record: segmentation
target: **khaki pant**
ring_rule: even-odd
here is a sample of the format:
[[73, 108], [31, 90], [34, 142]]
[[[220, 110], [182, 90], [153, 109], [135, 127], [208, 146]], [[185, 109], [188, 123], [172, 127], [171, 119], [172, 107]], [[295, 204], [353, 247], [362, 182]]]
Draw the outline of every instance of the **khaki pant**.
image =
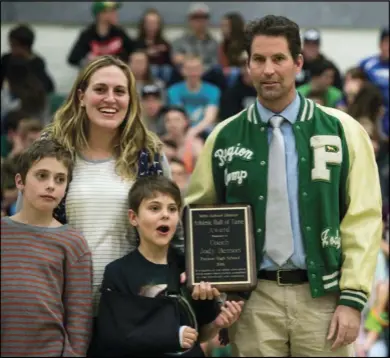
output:
[[331, 320], [337, 304], [338, 294], [333, 293], [317, 298], [311, 298], [309, 283], [287, 286], [278, 286], [275, 281], [259, 280], [256, 288], [252, 293], [250, 298], [245, 304], [240, 318], [229, 330], [229, 336], [232, 348], [232, 355], [236, 357], [252, 357], [257, 356], [280, 357], [294, 357], [298, 356], [305, 357], [323, 357], [327, 356], [354, 357], [353, 345], [345, 346], [331, 352], [332, 341], [327, 341], [327, 337]]

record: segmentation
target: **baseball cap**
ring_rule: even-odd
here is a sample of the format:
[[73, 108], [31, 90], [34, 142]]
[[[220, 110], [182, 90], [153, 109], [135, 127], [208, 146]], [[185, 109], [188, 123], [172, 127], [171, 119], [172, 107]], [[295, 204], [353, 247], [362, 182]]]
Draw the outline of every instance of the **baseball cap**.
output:
[[381, 29], [380, 36], [380, 41], [383, 41], [385, 37], [388, 37], [389, 35], [389, 28], [387, 27], [385, 27]]
[[141, 97], [145, 97], [149, 95], [154, 95], [152, 96], [160, 97], [162, 96], [162, 92], [160, 88], [156, 85], [152, 84], [150, 85], [146, 85], [142, 88], [141, 93]]
[[105, 2], [94, 2], [92, 5], [92, 12], [94, 16], [96, 16], [101, 12], [110, 9], [117, 9], [121, 7], [122, 5], [121, 3], [113, 1], [107, 1]]
[[210, 15], [210, 10], [208, 6], [204, 3], [193, 3], [189, 8], [188, 12], [188, 16], [195, 16], [199, 15], [208, 16]]
[[320, 43], [321, 37], [321, 35], [319, 31], [315, 29], [310, 29], [306, 31], [305, 31], [303, 36], [303, 40], [306, 42], [313, 42]]

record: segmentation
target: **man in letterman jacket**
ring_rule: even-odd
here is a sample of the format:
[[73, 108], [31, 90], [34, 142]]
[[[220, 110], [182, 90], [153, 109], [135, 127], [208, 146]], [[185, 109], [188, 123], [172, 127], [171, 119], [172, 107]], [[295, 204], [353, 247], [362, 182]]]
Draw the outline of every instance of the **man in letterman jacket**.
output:
[[344, 112], [318, 105], [297, 93], [294, 82], [296, 73], [301, 70], [303, 63], [298, 25], [285, 17], [269, 15], [250, 24], [247, 29], [248, 70], [257, 92], [256, 103], [220, 123], [209, 136], [190, 181], [186, 204], [206, 204], [243, 203], [250, 204], [253, 211], [258, 283], [254, 290], [246, 295], [247, 300], [240, 319], [228, 330], [234, 356], [354, 356], [353, 345], [359, 331], [360, 315], [370, 293], [382, 231], [380, 186], [375, 158], [370, 139], [360, 124]]

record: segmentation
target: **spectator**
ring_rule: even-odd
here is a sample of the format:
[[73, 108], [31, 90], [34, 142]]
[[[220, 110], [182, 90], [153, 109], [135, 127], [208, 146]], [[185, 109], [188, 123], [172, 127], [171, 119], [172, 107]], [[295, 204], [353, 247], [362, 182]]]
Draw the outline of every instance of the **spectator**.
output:
[[232, 67], [241, 67], [241, 59], [243, 51], [245, 51], [244, 41], [244, 31], [245, 23], [243, 17], [238, 13], [227, 13], [223, 18], [221, 24], [221, 30], [223, 38], [222, 42], [219, 46], [218, 57], [219, 63], [222, 67], [225, 74], [226, 75], [230, 73]]
[[134, 51], [135, 43], [122, 28], [117, 25], [118, 21], [117, 9], [122, 5], [117, 2], [94, 2], [92, 6], [92, 11], [95, 21], [82, 31], [73, 46], [68, 57], [68, 64], [81, 68], [89, 62], [99, 56], [106, 55], [111, 55], [119, 57], [122, 61], [127, 62], [130, 54]]
[[1, 167], [1, 208], [5, 215], [10, 216], [15, 214], [16, 210], [16, 205], [18, 194], [18, 192], [15, 181], [15, 177], [17, 173], [17, 166], [19, 155], [7, 158], [3, 160]]
[[174, 157], [170, 160], [170, 166], [172, 175], [172, 179], [180, 189], [182, 195], [185, 195], [187, 189], [189, 178], [189, 174], [186, 169], [185, 164], [181, 159]]
[[367, 316], [365, 317], [363, 338], [361, 343], [357, 345], [357, 357], [388, 357], [388, 349], [385, 334], [389, 332], [385, 330], [389, 324], [389, 281], [387, 281], [378, 283], [376, 287], [376, 298], [373, 304], [369, 309]]
[[189, 31], [181, 37], [175, 40], [172, 45], [172, 60], [176, 68], [169, 83], [170, 85], [182, 80], [181, 68], [187, 55], [197, 56], [201, 58], [204, 64], [202, 73], [203, 79], [217, 86], [222, 90], [226, 87], [226, 81], [222, 71], [218, 64], [218, 44], [209, 31], [208, 25], [209, 21], [210, 13], [209, 7], [203, 3], [193, 3], [190, 7], [188, 13], [189, 27]]
[[11, 156], [12, 157], [13, 153], [18, 153], [22, 150], [23, 146], [20, 134], [20, 123], [23, 119], [29, 116], [24, 112], [19, 110], [10, 112], [8, 114], [4, 120], [4, 124], [2, 129], [1, 140], [1, 157], [4, 158]]
[[312, 89], [307, 95], [306, 97], [309, 99], [313, 100], [316, 103], [323, 106], [325, 105], [326, 96], [326, 92], [322, 90], [316, 90]]
[[167, 92], [167, 100], [169, 105], [182, 106], [188, 115], [191, 121], [191, 127], [186, 135], [193, 138], [202, 134], [206, 136], [212, 128], [217, 118], [219, 101], [221, 92], [217, 87], [202, 80], [203, 64], [200, 57], [190, 56], [186, 56], [184, 60], [183, 69], [183, 73], [185, 80], [170, 87]]
[[190, 7], [188, 12], [189, 28], [190, 31], [178, 39], [173, 44], [173, 63], [178, 66], [180, 66], [184, 63], [185, 55], [195, 55], [201, 57], [204, 64], [204, 70], [207, 71], [214, 66], [218, 64], [218, 44], [217, 42], [210, 33], [208, 28], [210, 13], [209, 7], [203, 3], [193, 3]]
[[25, 112], [30, 116], [39, 118], [44, 122], [47, 108], [47, 96], [42, 83], [35, 75], [29, 65], [28, 60], [21, 56], [12, 56], [8, 64], [8, 68], [3, 85], [2, 91], [7, 91], [11, 99], [19, 99], [20, 101], [19, 109]]
[[380, 52], [378, 55], [371, 56], [361, 61], [360, 66], [370, 81], [380, 89], [384, 100], [385, 112], [381, 121], [381, 130], [385, 135], [389, 136], [389, 28], [385, 28], [381, 31], [379, 44]]
[[255, 102], [257, 96], [255, 88], [253, 86], [252, 81], [248, 73], [247, 69], [247, 65], [248, 57], [246, 52], [241, 53], [240, 69], [239, 76], [235, 80], [232, 86], [222, 93], [220, 104], [220, 111], [219, 118], [221, 121], [234, 115], [246, 108]]
[[159, 136], [163, 135], [165, 132], [165, 128], [164, 121], [162, 117], [163, 107], [162, 92], [161, 88], [153, 84], [144, 86], [141, 91], [141, 104], [143, 111], [142, 119], [147, 128]]
[[337, 108], [342, 110], [347, 111], [349, 105], [354, 102], [355, 98], [357, 94], [360, 90], [363, 84], [367, 82], [367, 77], [362, 69], [358, 67], [353, 67], [346, 71], [344, 79], [343, 92], [343, 99], [337, 104]]
[[184, 109], [174, 106], [167, 109], [164, 116], [164, 120], [166, 133], [162, 138], [164, 140], [168, 140], [173, 141], [176, 145], [176, 157], [180, 159], [184, 162], [187, 173], [192, 173], [193, 169], [203, 147], [203, 140], [198, 137], [187, 136], [188, 130], [190, 126], [190, 121]]
[[298, 92], [305, 96], [312, 90], [321, 91], [325, 91], [325, 106], [335, 108], [336, 106], [341, 100], [343, 96], [341, 91], [337, 88], [332, 85], [335, 74], [335, 70], [333, 65], [330, 61], [324, 60], [315, 62], [311, 67], [311, 77], [309, 82], [297, 88]]
[[31, 146], [33, 142], [34, 142], [40, 138], [43, 127], [42, 123], [39, 120], [35, 119], [31, 119], [25, 118], [27, 119], [22, 119], [20, 123], [19, 122], [19, 127], [18, 129], [23, 150], [24, 150]]
[[172, 140], [166, 140], [162, 139], [163, 146], [162, 147], [162, 151], [165, 155], [169, 163], [170, 163], [172, 159], [176, 157], [177, 151], [177, 144]]
[[380, 183], [381, 187], [382, 199], [383, 207], [386, 208], [389, 204], [389, 141], [385, 140], [381, 137], [381, 133], [378, 124], [366, 117], [361, 117], [359, 123], [364, 127], [371, 139], [375, 154], [378, 168]]
[[4, 132], [3, 127], [4, 129], [4, 123], [5, 119], [9, 112], [15, 111], [19, 109], [21, 105], [20, 99], [16, 98], [13, 98], [8, 87], [9, 86], [4, 86], [1, 90], [1, 124], [2, 132]]
[[377, 87], [371, 83], [367, 82], [368, 83], [363, 83], [359, 90], [354, 94], [354, 98], [352, 102], [348, 104], [347, 113], [360, 122], [364, 118], [369, 120], [374, 123], [376, 127], [380, 130], [380, 121], [385, 111], [382, 95]]
[[154, 77], [152, 73], [151, 68], [149, 61], [149, 58], [145, 50], [138, 49], [131, 54], [129, 58], [129, 65], [136, 80], [136, 84], [138, 93], [142, 94], [142, 88], [147, 85], [154, 85], [158, 87], [162, 90], [165, 88], [165, 84], [160, 80]]
[[321, 39], [321, 35], [319, 31], [314, 29], [310, 29], [305, 32], [303, 36], [303, 47], [302, 49], [304, 60], [303, 68], [296, 78], [296, 83], [297, 87], [307, 83], [310, 81], [312, 74], [312, 67], [316, 65], [319, 62], [326, 60], [330, 62], [334, 70], [334, 75], [333, 82], [330, 84], [342, 91], [342, 79], [339, 70], [335, 64], [327, 59], [320, 51]]
[[47, 73], [45, 61], [42, 57], [33, 52], [33, 46], [35, 38], [33, 30], [27, 25], [19, 25], [10, 30], [8, 38], [11, 52], [1, 56], [1, 87], [2, 87], [8, 71], [14, 71], [8, 67], [13, 57], [19, 57], [24, 58], [30, 69], [30, 70], [41, 83], [46, 93], [50, 93], [54, 92], [54, 84], [52, 79], [48, 73]]
[[172, 70], [171, 55], [171, 46], [165, 38], [163, 34], [164, 29], [163, 20], [159, 12], [155, 9], [147, 9], [144, 13], [138, 25], [138, 37], [136, 43], [136, 48], [145, 49], [148, 56], [152, 71], [155, 76], [161, 78], [164, 82], [168, 82], [170, 78]]
[[13, 137], [14, 147], [13, 145], [12, 150], [9, 154], [9, 157], [12, 158], [20, 154], [32, 144], [36, 140], [40, 138], [41, 133], [43, 126], [41, 122], [37, 119], [23, 118], [18, 122], [18, 126], [15, 134]]

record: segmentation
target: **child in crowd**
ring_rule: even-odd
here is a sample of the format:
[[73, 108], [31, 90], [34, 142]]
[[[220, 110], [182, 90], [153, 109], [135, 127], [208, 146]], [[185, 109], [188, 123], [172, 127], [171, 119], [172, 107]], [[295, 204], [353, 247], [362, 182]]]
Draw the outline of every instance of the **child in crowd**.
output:
[[1, 207], [4, 212], [5, 216], [10, 216], [16, 213], [16, 205], [18, 194], [18, 190], [16, 186], [15, 179], [17, 172], [17, 163], [19, 159], [20, 154], [13, 157], [9, 157], [4, 159], [2, 157], [1, 170]]
[[170, 243], [178, 225], [182, 203], [180, 190], [172, 181], [162, 176], [150, 176], [138, 179], [129, 192], [129, 221], [137, 230], [140, 238], [138, 248], [126, 256], [107, 265], [102, 284], [102, 293], [97, 321], [96, 348], [93, 355], [98, 356], [170, 356], [179, 354], [187, 357], [200, 357], [204, 355], [199, 344], [214, 337], [221, 329], [229, 326], [238, 319], [243, 302], [226, 301], [221, 307], [218, 302], [219, 292], [208, 283], [197, 284], [192, 293], [180, 282], [180, 274], [183, 270], [182, 262], [171, 249]]
[[20, 155], [15, 178], [16, 186], [23, 194], [22, 210], [10, 217], [5, 216], [1, 220], [1, 356], [64, 356], [85, 357], [90, 338], [92, 317], [92, 270], [91, 256], [87, 243], [81, 234], [67, 225], [63, 225], [53, 218], [53, 209], [61, 202], [70, 181], [73, 165], [72, 155], [53, 140], [41, 140], [34, 143]]
[[172, 179], [176, 184], [179, 188], [183, 196], [185, 195], [189, 181], [189, 174], [187, 171], [185, 164], [182, 160], [175, 157], [173, 157], [170, 161], [170, 165], [172, 177]]
[[186, 169], [188, 173], [192, 173], [195, 164], [203, 148], [204, 142], [201, 138], [197, 137], [188, 136], [188, 132], [190, 127], [190, 121], [184, 108], [177, 106], [171, 106], [166, 108], [164, 118], [166, 133], [162, 138], [165, 141], [173, 141], [176, 145], [176, 151], [175, 156], [183, 161]]

